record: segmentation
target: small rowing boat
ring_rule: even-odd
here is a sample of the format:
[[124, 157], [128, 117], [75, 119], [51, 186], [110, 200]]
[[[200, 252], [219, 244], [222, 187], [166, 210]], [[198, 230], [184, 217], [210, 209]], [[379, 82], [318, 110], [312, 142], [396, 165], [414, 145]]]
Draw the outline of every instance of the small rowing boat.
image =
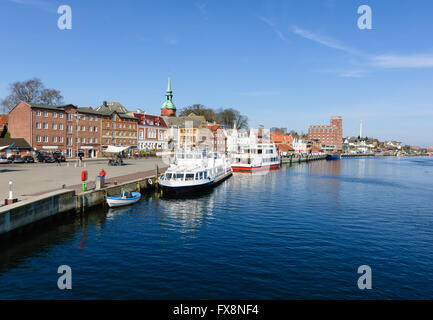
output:
[[132, 192], [128, 193], [122, 192], [122, 194], [118, 195], [110, 196], [106, 198], [107, 204], [111, 207], [116, 207], [128, 205], [135, 203], [139, 201], [141, 197], [141, 193], [139, 192]]

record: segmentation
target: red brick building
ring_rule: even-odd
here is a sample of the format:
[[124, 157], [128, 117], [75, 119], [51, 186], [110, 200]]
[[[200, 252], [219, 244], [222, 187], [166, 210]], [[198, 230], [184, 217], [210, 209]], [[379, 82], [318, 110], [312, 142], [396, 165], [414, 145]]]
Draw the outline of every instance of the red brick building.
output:
[[316, 139], [320, 141], [321, 145], [327, 146], [331, 145], [334, 146], [334, 151], [342, 151], [342, 134], [343, 136], [342, 127], [342, 117], [338, 116], [331, 117], [330, 125], [313, 125], [309, 127], [308, 135], [308, 139]]
[[85, 157], [98, 157], [101, 143], [101, 115], [90, 108], [79, 108], [71, 104], [60, 106], [51, 106], [20, 102], [9, 112], [9, 131], [12, 138], [24, 138], [31, 146], [34, 151], [44, 150], [49, 151], [60, 150], [66, 157], [71, 158], [76, 157], [77, 153], [83, 153]]

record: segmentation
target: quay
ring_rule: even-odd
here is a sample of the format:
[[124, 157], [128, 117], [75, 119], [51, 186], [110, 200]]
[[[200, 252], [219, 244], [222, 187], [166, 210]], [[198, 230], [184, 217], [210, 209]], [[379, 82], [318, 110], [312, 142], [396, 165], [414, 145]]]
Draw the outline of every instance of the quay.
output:
[[[35, 193], [24, 195], [17, 193], [19, 201], [9, 205], [0, 206], [0, 236], [7, 235], [22, 231], [26, 227], [31, 226], [38, 222], [65, 214], [83, 212], [93, 207], [105, 204], [105, 197], [121, 193], [122, 188], [127, 192], [137, 191], [145, 192], [157, 189], [156, 179], [158, 174], [165, 172], [167, 166], [160, 159], [153, 159], [150, 161], [132, 160], [125, 166], [113, 167], [96, 162], [89, 164], [85, 167], [67, 167], [63, 167], [64, 174], [55, 175], [58, 177], [57, 184], [61, 181], [69, 182], [73, 181], [76, 183], [53, 190], [48, 190], [52, 185], [45, 186], [45, 191], [37, 182], [38, 175], [33, 176], [27, 173], [27, 185], [30, 185]], [[106, 187], [99, 189], [93, 188], [95, 182], [90, 180], [87, 184], [87, 191], [83, 191], [78, 175], [85, 169], [96, 177], [97, 170], [102, 168], [107, 171]], [[54, 165], [42, 164], [26, 167], [30, 172], [37, 171], [42, 171], [49, 174], [45, 171], [60, 170]], [[74, 181], [69, 177], [74, 173]], [[0, 171], [4, 174], [5, 169]]]
[[351, 158], [368, 157], [374, 157], [377, 155], [374, 153], [343, 153], [342, 155], [341, 153], [341, 158]]
[[325, 160], [327, 156], [326, 157], [326, 154], [322, 155], [308, 155], [304, 156], [292, 155], [284, 157], [281, 157], [280, 161], [282, 165], [283, 164], [288, 164], [305, 162], [321, 160]]

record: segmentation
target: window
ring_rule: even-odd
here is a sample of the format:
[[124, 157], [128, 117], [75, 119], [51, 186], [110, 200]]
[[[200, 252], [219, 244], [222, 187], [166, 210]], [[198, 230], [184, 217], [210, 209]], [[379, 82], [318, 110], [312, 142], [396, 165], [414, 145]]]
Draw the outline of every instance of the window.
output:
[[41, 136], [37, 135], [36, 138], [36, 140], [37, 142], [41, 142]]
[[55, 136], [52, 137], [52, 142], [55, 143], [57, 142], [57, 137]]
[[89, 126], [89, 132], [93, 132], [93, 127], [91, 126]]
[[67, 158], [68, 157], [72, 157], [72, 149], [68, 148], [66, 151]]
[[110, 140], [106, 139], [106, 143], [108, 146], [109, 142], [109, 141]]
[[37, 110], [36, 114], [37, 116], [41, 116], [41, 111], [39, 110]]
[[106, 128], [109, 128], [110, 126], [108, 120], [106, 123]]
[[94, 142], [95, 144], [98, 143], [98, 139], [96, 138], [94, 138]]
[[63, 138], [61, 135], [59, 138], [59, 142], [62, 143], [63, 143]]
[[55, 130], [57, 130], [57, 124], [55, 123], [52, 124], [52, 129]]
[[94, 132], [98, 132], [98, 127], [95, 126], [94, 128]]
[[83, 142], [81, 143], [83, 143], [87, 142], [86, 141], [85, 137], [84, 139], [83, 137], [81, 141]]
[[36, 129], [41, 129], [41, 124], [42, 123], [38, 122], [36, 124]]
[[88, 142], [91, 143], [93, 143], [93, 139], [91, 138], [89, 138]]
[[73, 126], [69, 125], [67, 127], [67, 133], [72, 133], [72, 127]]
[[81, 120], [85, 120], [85, 115], [81, 115]]
[[48, 123], [43, 123], [43, 127], [44, 129], [48, 129]]
[[59, 113], [59, 118], [63, 118], [63, 113]]
[[72, 145], [72, 139], [73, 138], [69, 137], [67, 139], [67, 145], [70, 146]]
[[44, 136], [44, 140], [42, 141], [47, 142], [48, 142], [48, 136]]
[[72, 114], [69, 114], [68, 112], [67, 117], [67, 121], [72, 121]]
[[85, 126], [82, 126], [81, 128], [81, 132], [82, 130], [83, 132], [86, 131], [85, 128]]
[[80, 126], [76, 125], [76, 131], [80, 131]]
[[93, 116], [89, 116], [89, 121], [92, 121], [93, 120]]
[[48, 112], [46, 111], [44, 111], [44, 117], [48, 117]]
[[59, 130], [63, 130], [63, 124], [59, 124]]
[[55, 112], [53, 112], [53, 118], [57, 118], [57, 113]]

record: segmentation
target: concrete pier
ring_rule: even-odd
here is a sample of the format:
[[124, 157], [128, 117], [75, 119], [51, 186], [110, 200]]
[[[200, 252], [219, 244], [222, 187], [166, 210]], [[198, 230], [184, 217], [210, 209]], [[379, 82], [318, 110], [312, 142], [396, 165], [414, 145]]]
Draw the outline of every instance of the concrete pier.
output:
[[326, 159], [326, 155], [309, 155], [305, 156], [291, 155], [292, 156], [285, 157], [281, 157], [280, 160], [282, 164], [288, 164], [304, 162], [315, 161], [320, 160], [324, 160]]
[[[32, 196], [32, 197], [10, 205], [0, 207], [0, 236], [13, 234], [13, 232], [47, 218], [68, 213], [75, 213], [82, 212], [97, 205], [105, 205], [105, 197], [120, 194], [122, 189], [127, 192], [137, 191], [142, 192], [153, 190], [156, 185], [156, 170], [151, 170], [130, 175], [115, 177], [108, 181], [109, 186], [98, 190], [90, 190], [84, 192], [80, 190], [81, 185], [67, 187], [70, 189], [59, 190]], [[158, 173], [163, 173], [166, 168], [158, 169]]]

